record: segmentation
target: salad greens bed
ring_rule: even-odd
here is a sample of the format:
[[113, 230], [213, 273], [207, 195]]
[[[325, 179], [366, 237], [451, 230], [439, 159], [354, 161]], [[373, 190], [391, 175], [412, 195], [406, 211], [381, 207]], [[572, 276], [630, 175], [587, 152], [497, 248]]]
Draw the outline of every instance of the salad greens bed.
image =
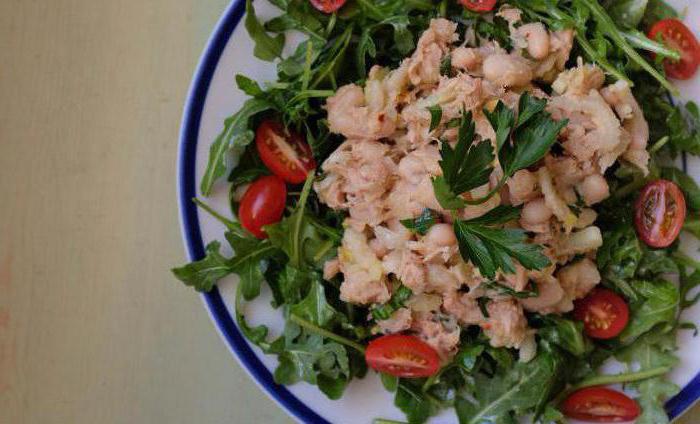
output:
[[[679, 321], [679, 313], [700, 299], [690, 294], [700, 283], [700, 264], [678, 250], [678, 242], [665, 249], [650, 249], [638, 239], [633, 226], [634, 203], [638, 190], [650, 181], [661, 177], [678, 183], [687, 198], [688, 214], [684, 229], [700, 238], [700, 188], [686, 173], [670, 164], [683, 153], [700, 155], [700, 114], [695, 103], [675, 104], [670, 100], [675, 88], [666, 80], [661, 60], [679, 55], [644, 35], [652, 23], [678, 13], [661, 0], [513, 0], [509, 3], [522, 9], [526, 20], [545, 22], [550, 28], [575, 28], [576, 38], [572, 61], [579, 56], [604, 68], [610, 81], [621, 79], [629, 81], [650, 125], [650, 174], [646, 176], [630, 167], [616, 165], [607, 174], [612, 196], [596, 207], [604, 240], [596, 258], [605, 286], [624, 296], [630, 307], [630, 322], [621, 335], [609, 341], [591, 340], [582, 333], [582, 324], [567, 316], [527, 315], [530, 326], [538, 329], [538, 354], [530, 363], [519, 362], [515, 350], [491, 347], [477, 326], [463, 330], [460, 352], [435, 377], [407, 379], [381, 375], [385, 388], [395, 393], [395, 404], [411, 423], [420, 423], [447, 407], [453, 406], [461, 423], [515, 423], [520, 416], [531, 414], [534, 422], [550, 423], [564, 420], [556, 405], [570, 392], [581, 387], [618, 383], [634, 389], [643, 412], [637, 423], [668, 423], [663, 403], [679, 389], [663, 377], [677, 362], [675, 341], [678, 330], [698, 332], [694, 324]], [[509, 46], [508, 24], [499, 18], [471, 12], [452, 0], [351, 0], [336, 14], [321, 14], [305, 0], [270, 0], [282, 13], [265, 23], [256, 16], [252, 0], [247, 0], [245, 26], [255, 43], [255, 57], [277, 63], [278, 80], [262, 86], [246, 76], [236, 75], [237, 86], [250, 97], [239, 111], [224, 121], [224, 129], [211, 146], [208, 168], [200, 184], [203, 195], [211, 195], [217, 181], [227, 176], [234, 217], [238, 206], [232, 195], [238, 187], [268, 173], [251, 142], [259, 122], [272, 116], [306, 136], [318, 164], [343, 140], [329, 133], [323, 103], [341, 84], [362, 83], [373, 64], [394, 67], [411, 53], [420, 34], [427, 28], [431, 18], [442, 16], [459, 23], [461, 34], [468, 25], [480, 36]], [[411, 295], [410, 290], [397, 288], [390, 303], [368, 310], [339, 300], [339, 278], [326, 282], [322, 277], [323, 262], [334, 257], [341, 240], [343, 215], [322, 205], [312, 190], [313, 174], [304, 183], [288, 193], [288, 210], [281, 222], [265, 227], [270, 238], [259, 240], [243, 229], [239, 223], [221, 215], [199, 200], [194, 201], [227, 227], [225, 237], [236, 255], [225, 257], [217, 240], [207, 245], [205, 258], [172, 270], [178, 279], [199, 291], [210, 291], [221, 278], [237, 273], [236, 322], [245, 336], [263, 350], [280, 358], [274, 377], [279, 384], [314, 383], [330, 399], [339, 399], [350, 381], [368, 373], [363, 354], [375, 323], [366, 318], [385, 319]], [[259, 296], [264, 281], [273, 293], [272, 306], [284, 313], [286, 324], [283, 334], [272, 338], [266, 326], [249, 326], [244, 315], [245, 303]], [[453, 160], [452, 167], [434, 182], [440, 203], [447, 208], [460, 199], [452, 193], [479, 184], [484, 173], [464, 173]], [[516, 258], [523, 264], [545, 260], [535, 245], [523, 245], [521, 237], [501, 237], [500, 246], [507, 254], [493, 253], [494, 258]], [[526, 152], [501, 151], [502, 163], [512, 163], [511, 173], [529, 165]], [[610, 357], [627, 364], [629, 371], [613, 375], [598, 374], [597, 368]], [[283, 56], [286, 31], [301, 31], [306, 37], [289, 56]], [[404, 225], [423, 234], [435, 220], [429, 211]], [[486, 221], [463, 222], [465, 234], [493, 234], [483, 230]], [[509, 263], [478, 265], [488, 276]], [[559, 129], [554, 122], [549, 145], [530, 147], [547, 151]], [[468, 153], [493, 158], [493, 152], [479, 151], [477, 145]], [[500, 213], [511, 216], [519, 211], [501, 210], [489, 218], [498, 221]], [[232, 153], [242, 157], [229, 173]], [[533, 145], [543, 138], [530, 136]], [[443, 156], [460, 152], [442, 150]]]

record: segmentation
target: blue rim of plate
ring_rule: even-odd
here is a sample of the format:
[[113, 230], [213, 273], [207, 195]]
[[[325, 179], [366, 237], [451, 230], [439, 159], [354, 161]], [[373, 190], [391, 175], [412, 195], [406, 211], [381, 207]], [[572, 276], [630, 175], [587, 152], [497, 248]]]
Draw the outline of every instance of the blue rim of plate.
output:
[[[197, 195], [196, 186], [196, 151], [202, 114], [211, 81], [222, 54], [230, 38], [245, 12], [245, 0], [233, 0], [218, 23], [206, 47], [194, 76], [185, 106], [179, 142], [178, 171], [178, 195], [182, 232], [189, 260], [197, 260], [205, 257], [205, 248], [200, 231], [197, 208], [191, 200]], [[292, 416], [304, 423], [329, 423], [307, 406], [284, 386], [276, 384], [271, 373], [259, 359], [237, 327], [225, 304], [216, 286], [211, 292], [202, 295], [211, 317], [218, 328], [220, 333], [239, 360], [262, 388]], [[666, 409], [671, 419], [675, 419], [694, 404], [700, 397], [700, 372], [675, 396], [666, 403]], [[684, 156], [682, 168], [686, 169], [686, 161]]]
[[[197, 209], [191, 199], [197, 196], [196, 187], [196, 151], [201, 118], [211, 80], [227, 43], [245, 12], [245, 2], [241, 0], [234, 0], [224, 13], [210, 39], [197, 68], [188, 96], [184, 111], [179, 144], [178, 171], [178, 196], [182, 231], [188, 255], [191, 261], [205, 257], [205, 249], [200, 230]], [[211, 317], [218, 328], [221, 335], [246, 369], [263, 389], [290, 414], [301, 422], [324, 424], [328, 422], [307, 406], [282, 385], [276, 384], [272, 374], [258, 358], [238, 329], [224, 302], [219, 290], [215, 287], [211, 292], [202, 295]]]

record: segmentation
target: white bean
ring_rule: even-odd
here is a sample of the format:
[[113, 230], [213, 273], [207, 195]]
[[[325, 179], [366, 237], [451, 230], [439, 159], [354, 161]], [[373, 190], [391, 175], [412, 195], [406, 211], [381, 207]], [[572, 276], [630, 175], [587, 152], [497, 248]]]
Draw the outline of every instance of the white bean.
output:
[[553, 214], [552, 210], [547, 206], [543, 198], [539, 198], [525, 204], [521, 214], [521, 219], [526, 223], [533, 224], [537, 224], [545, 222], [550, 219]]
[[542, 23], [531, 23], [521, 26], [517, 31], [527, 40], [528, 44], [527, 51], [535, 59], [542, 60], [549, 54], [550, 46], [550, 38], [546, 29]]
[[578, 188], [580, 193], [583, 197], [585, 202], [588, 206], [595, 204], [605, 199], [609, 196], [609, 187], [604, 177], [598, 174], [594, 174], [586, 177], [580, 184]]

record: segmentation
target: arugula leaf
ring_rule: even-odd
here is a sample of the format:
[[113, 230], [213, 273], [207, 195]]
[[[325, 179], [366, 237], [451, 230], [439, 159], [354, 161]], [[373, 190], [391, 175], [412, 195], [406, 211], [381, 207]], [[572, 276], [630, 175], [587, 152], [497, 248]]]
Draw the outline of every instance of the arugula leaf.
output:
[[442, 107], [439, 105], [435, 105], [428, 108], [428, 109], [431, 115], [431, 119], [429, 131], [431, 132], [437, 128], [440, 124], [442, 116]]
[[494, 278], [496, 271], [500, 269], [507, 273], [514, 273], [515, 269], [512, 258], [516, 259], [525, 269], [541, 269], [549, 265], [550, 261], [542, 252], [541, 246], [525, 242], [527, 238], [525, 231], [518, 229], [499, 229], [487, 227], [479, 223], [478, 218], [476, 223], [469, 221], [455, 220], [453, 226], [458, 241], [460, 253], [465, 261], [470, 261], [478, 267], [482, 275], [489, 278]]
[[670, 18], [678, 18], [678, 14], [675, 9], [663, 0], [648, 0], [648, 2], [642, 22], [642, 27], [647, 28], [647, 29], [660, 20]]
[[268, 240], [260, 240], [254, 237], [247, 235], [243, 235], [229, 230], [225, 235], [228, 241], [234, 250], [234, 256], [229, 262], [229, 268], [240, 276], [240, 284], [245, 300], [250, 300], [258, 296], [260, 292], [260, 286], [263, 279], [262, 266], [261, 261], [267, 258], [276, 252], [276, 248], [270, 244]]
[[[290, 385], [301, 381], [305, 381], [311, 384], [317, 384], [319, 375], [325, 375], [333, 379], [349, 377], [350, 373], [348, 356], [345, 347], [335, 342], [325, 342], [322, 336], [315, 334], [308, 334], [293, 322], [287, 321], [284, 333], [285, 346], [283, 350], [279, 355], [279, 365], [274, 374], [275, 381], [279, 384]], [[337, 391], [333, 390], [331, 394], [338, 395]]]
[[271, 342], [268, 341], [267, 338], [269, 331], [268, 327], [264, 325], [259, 325], [251, 328], [246, 321], [243, 312], [243, 296], [241, 286], [239, 285], [236, 290], [235, 305], [235, 315], [237, 325], [245, 337], [250, 341], [262, 349], [264, 353], [270, 354], [275, 353], [280, 353], [284, 344], [283, 336]]
[[669, 167], [665, 167], [661, 169], [662, 177], [676, 183], [680, 187], [684, 194], [688, 208], [694, 211], [700, 211], [700, 188], [693, 178], [678, 168]]
[[564, 365], [563, 357], [554, 351], [543, 350], [529, 363], [520, 362], [510, 369], [501, 369], [493, 378], [479, 372], [475, 377], [475, 385], [478, 389], [471, 398], [459, 396], [454, 404], [461, 424], [506, 423], [513, 423], [512, 414], [520, 415], [532, 409], [543, 409], [546, 402], [550, 397], [558, 379], [558, 375]]
[[630, 224], [626, 224], [615, 229], [603, 232], [603, 244], [597, 253], [597, 264], [606, 285], [614, 287], [624, 294], [628, 299], [637, 300], [637, 292], [630, 286], [629, 281], [635, 275], [643, 254], [641, 244], [637, 237], [633, 228]]
[[273, 105], [265, 99], [253, 98], [246, 101], [239, 111], [224, 121], [224, 129], [217, 137], [210, 147], [209, 160], [206, 170], [201, 182], [200, 189], [205, 196], [210, 195], [214, 183], [226, 173], [226, 167], [227, 154], [231, 149], [240, 150], [249, 144], [254, 138], [254, 133], [250, 126], [252, 117], [260, 113], [272, 109]]
[[[633, 344], [616, 354], [617, 359], [627, 363], [631, 366], [635, 364], [643, 371], [659, 367], [672, 367], [678, 363], [678, 358], [672, 353], [676, 350], [675, 341], [675, 332], [658, 332], [651, 332], [636, 340]], [[663, 377], [657, 377], [629, 384], [638, 391], [639, 395], [637, 399], [642, 409], [642, 415], [634, 422], [644, 424], [661, 424], [669, 422], [664, 406], [666, 400], [678, 393], [679, 389], [676, 385], [668, 381]]]
[[387, 391], [392, 392], [396, 392], [399, 382], [399, 378], [395, 376], [388, 374], [384, 373], [380, 373], [380, 377], [382, 384]]
[[327, 302], [325, 290], [320, 277], [317, 273], [313, 273], [311, 279], [311, 286], [307, 296], [303, 300], [289, 307], [289, 312], [302, 318], [320, 327], [327, 327], [336, 322], [346, 321], [346, 317], [339, 313]]
[[437, 213], [430, 209], [426, 208], [418, 217], [412, 219], [408, 219], [400, 220], [401, 224], [412, 232], [416, 234], [423, 235], [427, 234], [428, 230], [437, 223]]
[[623, 0], [615, 2], [607, 9], [612, 19], [621, 26], [628, 28], [636, 28], [639, 24], [645, 15], [648, 3], [648, 0]]
[[330, 231], [306, 213], [306, 206], [315, 176], [311, 172], [305, 183], [297, 204], [292, 214], [277, 223], [265, 227], [270, 243], [280, 249], [288, 256], [290, 266], [299, 269], [309, 266], [322, 267], [323, 263], [333, 255], [339, 239], [335, 230], [331, 229]]
[[569, 319], [549, 315], [540, 317], [544, 321], [544, 326], [538, 329], [538, 335], [542, 338], [560, 347], [575, 356], [580, 357], [589, 351], [589, 347], [583, 335], [583, 323], [573, 321]]
[[377, 25], [391, 25], [394, 30], [394, 39], [395, 45], [399, 53], [405, 55], [411, 52], [415, 47], [415, 43], [413, 39], [413, 34], [409, 31], [408, 27], [410, 23], [409, 17], [406, 15], [396, 15], [382, 21]]
[[285, 38], [282, 33], [274, 37], [268, 35], [264, 27], [257, 18], [254, 8], [252, 4], [252, 0], [246, 0], [246, 10], [245, 27], [255, 43], [254, 54], [257, 58], [267, 61], [271, 61], [280, 56], [285, 43]]
[[637, 297], [643, 301], [633, 302], [630, 306], [630, 318], [629, 322], [619, 337], [622, 344], [627, 344], [633, 341], [638, 337], [647, 332], [658, 325], [664, 324], [669, 325], [675, 321], [680, 301], [680, 296], [679, 289], [673, 283], [663, 280], [654, 281], [636, 280], [631, 283], [637, 293]]
[[203, 259], [193, 262], [181, 267], [172, 269], [173, 274], [186, 285], [194, 288], [200, 292], [206, 292], [211, 291], [216, 282], [234, 272], [227, 259], [220, 254], [220, 243], [217, 241], [213, 241], [206, 246], [206, 255]]
[[636, 272], [637, 276], [643, 279], [655, 279], [655, 278], [668, 273], [678, 274], [679, 270], [677, 265], [671, 256], [669, 250], [661, 249], [652, 249], [642, 246], [643, 250], [643, 255]]
[[400, 379], [396, 393], [394, 404], [405, 414], [409, 424], [420, 424], [425, 422], [434, 412], [433, 406], [422, 390], [420, 385], [409, 379]]

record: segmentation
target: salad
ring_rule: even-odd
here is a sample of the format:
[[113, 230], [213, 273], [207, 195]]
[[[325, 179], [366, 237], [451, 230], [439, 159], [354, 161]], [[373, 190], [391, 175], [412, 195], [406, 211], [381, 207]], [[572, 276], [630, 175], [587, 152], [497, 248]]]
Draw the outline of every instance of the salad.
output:
[[[685, 154], [700, 155], [700, 114], [695, 103], [674, 102], [674, 79], [692, 79], [700, 65], [700, 45], [678, 12], [662, 1], [531, 0], [270, 0], [282, 13], [265, 23], [258, 19], [251, 0], [247, 0], [245, 26], [255, 44], [255, 57], [276, 63], [278, 80], [262, 85], [243, 75], [236, 75], [237, 86], [250, 97], [214, 140], [201, 186], [203, 196], [228, 187], [231, 212], [216, 212], [201, 199], [192, 199], [226, 227], [225, 237], [235, 254], [225, 257], [217, 240], [207, 245], [205, 258], [172, 270], [178, 279], [199, 291], [210, 291], [221, 278], [237, 273], [236, 320], [242, 333], [265, 353], [279, 357], [274, 379], [280, 384], [311, 383], [331, 399], [339, 399], [352, 380], [377, 371], [409, 423], [422, 423], [446, 408], [454, 408], [460, 423], [565, 422], [567, 418], [596, 422], [668, 423], [664, 402], [679, 391], [665, 376], [677, 363], [676, 333], [697, 330], [695, 324], [681, 321], [678, 314], [700, 298], [690, 293], [700, 282], [700, 263], [678, 250], [680, 232], [700, 238], [700, 187], [677, 165]], [[266, 283], [286, 324], [282, 335], [247, 323], [244, 304], [258, 296]], [[289, 30], [306, 35], [289, 55], [282, 54]], [[604, 373], [601, 365], [613, 360], [625, 365], [622, 373]]]

